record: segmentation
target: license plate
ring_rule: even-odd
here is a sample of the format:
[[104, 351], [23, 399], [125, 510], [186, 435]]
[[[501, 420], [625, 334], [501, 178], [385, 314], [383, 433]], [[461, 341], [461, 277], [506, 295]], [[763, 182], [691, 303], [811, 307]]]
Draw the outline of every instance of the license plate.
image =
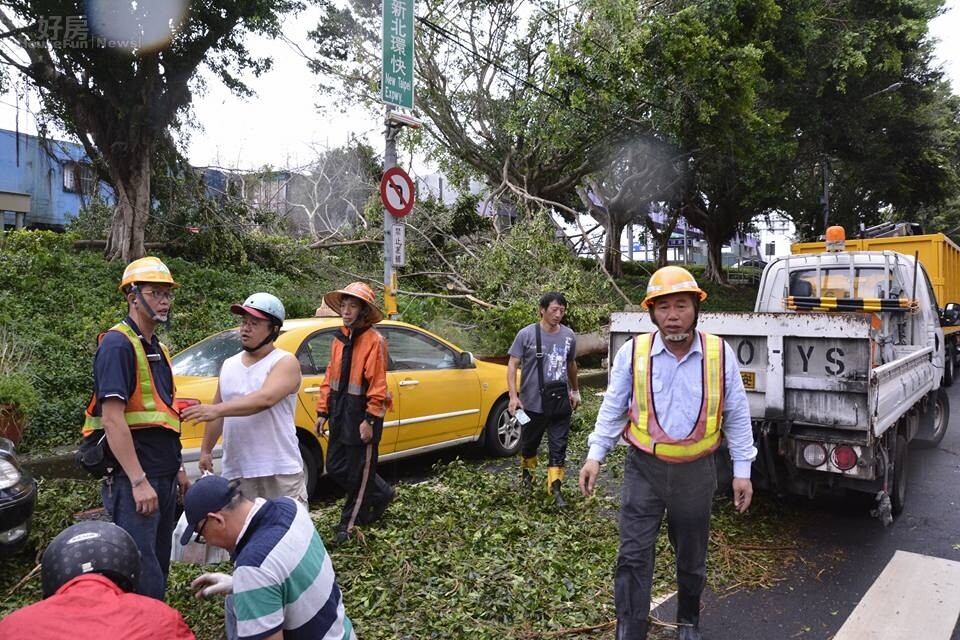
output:
[[746, 390], [756, 390], [756, 373], [749, 371], [741, 371], [740, 373], [744, 386]]

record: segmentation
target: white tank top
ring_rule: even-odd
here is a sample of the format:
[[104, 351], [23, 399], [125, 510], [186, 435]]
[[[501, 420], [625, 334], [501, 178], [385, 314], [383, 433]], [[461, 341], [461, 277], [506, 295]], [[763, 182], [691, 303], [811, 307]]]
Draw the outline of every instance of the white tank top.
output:
[[[295, 432], [294, 414], [297, 392], [284, 398], [272, 407], [250, 416], [234, 417], [225, 417], [223, 421], [223, 475], [228, 478], [251, 478], [301, 472], [303, 465]], [[222, 366], [219, 380], [221, 399], [226, 401], [258, 391], [275, 365], [284, 357], [293, 357], [290, 353], [280, 349], [276, 349], [248, 368], [242, 361], [243, 352], [226, 360]]]

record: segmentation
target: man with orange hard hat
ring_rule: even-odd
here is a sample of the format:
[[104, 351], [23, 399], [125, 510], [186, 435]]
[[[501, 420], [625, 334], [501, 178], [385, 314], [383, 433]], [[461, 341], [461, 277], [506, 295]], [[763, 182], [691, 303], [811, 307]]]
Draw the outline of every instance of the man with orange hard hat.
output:
[[176, 284], [168, 267], [156, 257], [144, 257], [129, 263], [118, 285], [128, 303], [128, 313], [124, 320], [99, 337], [99, 345], [94, 358], [94, 392], [85, 413], [83, 434], [86, 439], [105, 439], [115, 462], [112, 471], [103, 478], [101, 490], [104, 507], [115, 523], [131, 535], [142, 556], [140, 594], [164, 600], [178, 500], [190, 485], [181, 462], [180, 419], [174, 404], [174, 385], [169, 352], [154, 334], [157, 326], [168, 322]]
[[733, 497], [735, 509], [742, 514], [750, 505], [752, 494], [750, 475], [752, 460], [756, 457], [747, 398], [733, 351], [720, 337], [696, 330], [700, 304], [707, 296], [686, 269], [669, 265], [651, 275], [642, 306], [648, 310], [657, 331], [636, 336], [619, 349], [610, 370], [608, 387], [592, 434], [588, 438], [589, 450], [580, 474], [580, 487], [585, 496], [592, 495], [605, 454], [623, 437], [630, 445], [625, 462], [619, 523], [620, 543], [614, 583], [618, 640], [645, 640], [647, 636], [656, 541], [665, 512], [670, 542], [676, 554], [678, 637], [682, 640], [700, 640], [700, 598], [706, 582], [706, 561], [712, 500], [718, 483], [713, 454], [725, 434], [733, 465]]
[[384, 318], [376, 305], [374, 292], [365, 282], [354, 282], [341, 289], [325, 294], [324, 301], [331, 309], [338, 310], [343, 320], [343, 326], [332, 343], [330, 359], [318, 398], [317, 434], [325, 434], [328, 421], [330, 426], [326, 464], [327, 473], [347, 492], [337, 531], [330, 544], [335, 545], [345, 542], [352, 532], [355, 524], [369, 524], [380, 518], [395, 495], [395, 490], [377, 474], [378, 448], [383, 429], [383, 419], [389, 403], [386, 381], [387, 345], [385, 338], [372, 327]]

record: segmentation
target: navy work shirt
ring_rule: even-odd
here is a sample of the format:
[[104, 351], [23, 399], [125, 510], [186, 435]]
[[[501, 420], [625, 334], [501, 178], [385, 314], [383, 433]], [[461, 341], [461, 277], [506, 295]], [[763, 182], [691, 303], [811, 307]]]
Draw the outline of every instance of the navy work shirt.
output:
[[[116, 398], [125, 402], [135, 393], [137, 364], [135, 351], [129, 339], [118, 331], [108, 331], [104, 336], [94, 356], [94, 391], [97, 401], [93, 411], [94, 415], [101, 416], [101, 404], [104, 399]], [[181, 445], [178, 433], [164, 427], [148, 427], [131, 430], [134, 446], [141, 465], [148, 476], [176, 474], [181, 465]], [[124, 321], [136, 334], [141, 335], [141, 342], [147, 354], [160, 354], [161, 358], [150, 361], [153, 382], [161, 398], [170, 406], [173, 401], [173, 373], [163, 354], [156, 334], [149, 343], [142, 336], [138, 327], [128, 315]]]

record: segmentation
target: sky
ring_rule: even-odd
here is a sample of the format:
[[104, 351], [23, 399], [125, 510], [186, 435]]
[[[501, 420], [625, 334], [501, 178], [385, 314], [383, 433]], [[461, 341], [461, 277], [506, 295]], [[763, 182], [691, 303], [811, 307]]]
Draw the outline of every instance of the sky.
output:
[[[247, 83], [257, 94], [252, 98], [240, 98], [233, 95], [215, 79], [209, 79], [206, 95], [194, 95], [192, 120], [200, 126], [189, 135], [188, 156], [194, 166], [214, 165], [234, 169], [257, 169], [265, 166], [294, 168], [308, 164], [323, 149], [342, 145], [353, 135], [367, 140], [380, 151], [383, 147], [382, 120], [360, 111], [341, 113], [331, 97], [318, 93], [319, 78], [310, 72], [303, 57], [285, 42], [252, 37], [249, 46], [254, 53], [274, 57], [273, 69], [259, 78], [250, 78]], [[960, 93], [960, 37], [955, 36], [960, 29], [960, 0], [947, 0], [946, 13], [931, 23], [931, 36], [938, 39], [937, 58], [951, 81], [955, 93]], [[312, 50], [306, 40], [306, 33], [317, 21], [316, 8], [312, 8], [295, 17], [288, 17], [285, 26], [287, 36], [308, 51]], [[0, 94], [0, 128], [14, 129], [17, 111], [15, 93]], [[20, 100], [19, 125], [21, 132], [36, 133], [34, 117], [25, 111]], [[317, 104], [328, 105], [323, 113], [318, 111]], [[37, 106], [35, 97], [28, 106], [35, 110]]]

